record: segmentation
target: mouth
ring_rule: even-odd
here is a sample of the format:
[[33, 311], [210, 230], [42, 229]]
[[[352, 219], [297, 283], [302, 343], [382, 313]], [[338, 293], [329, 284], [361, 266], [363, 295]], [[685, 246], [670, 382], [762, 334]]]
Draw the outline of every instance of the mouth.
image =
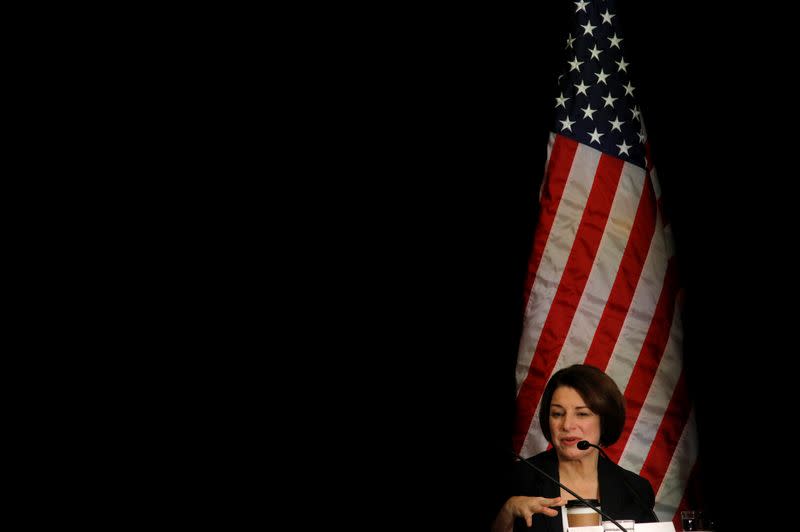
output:
[[580, 440], [580, 438], [575, 437], [577, 438], [563, 438], [560, 440], [563, 445], [568, 446], [573, 446], [577, 444]]

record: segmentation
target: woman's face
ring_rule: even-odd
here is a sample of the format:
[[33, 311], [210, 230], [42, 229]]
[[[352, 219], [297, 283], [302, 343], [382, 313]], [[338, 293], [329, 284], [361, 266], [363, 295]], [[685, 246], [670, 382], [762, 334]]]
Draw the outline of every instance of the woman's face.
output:
[[591, 410], [577, 391], [571, 387], [561, 386], [554, 391], [550, 405], [549, 422], [552, 444], [561, 459], [574, 460], [583, 458], [595, 450], [591, 448], [584, 451], [577, 449], [577, 443], [582, 440], [586, 440], [594, 444], [599, 444], [601, 429], [600, 417]]

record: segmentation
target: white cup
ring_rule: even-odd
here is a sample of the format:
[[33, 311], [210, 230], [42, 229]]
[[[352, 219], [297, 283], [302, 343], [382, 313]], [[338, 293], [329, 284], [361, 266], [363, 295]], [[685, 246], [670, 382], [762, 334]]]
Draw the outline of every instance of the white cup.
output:
[[[577, 500], [569, 500], [566, 506], [567, 522], [569, 527], [588, 526], [596, 526], [600, 524], [600, 516], [596, 511]], [[589, 502], [600, 509], [599, 501], [595, 499], [587, 499], [588, 503]]]

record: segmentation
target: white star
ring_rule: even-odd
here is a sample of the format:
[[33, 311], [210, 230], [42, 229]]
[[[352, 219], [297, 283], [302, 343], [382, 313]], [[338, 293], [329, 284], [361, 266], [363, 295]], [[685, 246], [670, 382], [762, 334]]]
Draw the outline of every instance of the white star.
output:
[[611, 74], [608, 74], [604, 73], [603, 69], [601, 68], [600, 72], [595, 74], [598, 78], [597, 83], [606, 83], [606, 78]]
[[588, 96], [585, 90], [589, 88], [589, 86], [583, 84], [583, 80], [581, 80], [580, 84], [574, 84], [578, 92], [576, 93], [581, 94]]
[[579, 1], [575, 3], [577, 7], [576, 9], [576, 13], [582, 10], [586, 13], [585, 8], [587, 4], [589, 3], [583, 0], [579, 0]]
[[583, 63], [582, 61], [578, 61], [576, 56], [573, 61], [567, 63], [571, 66], [570, 71], [575, 70], [579, 71], [579, 66]]
[[582, 108], [584, 114], [583, 118], [586, 118], [593, 119], [593, 114], [597, 111], [596, 109], [592, 109], [590, 103], [584, 108]]
[[644, 133], [642, 132], [638, 132], [637, 134], [639, 138], [640, 143], [644, 144], [646, 140], [646, 137]]
[[562, 124], [562, 131], [566, 130], [570, 130], [571, 132], [571, 125], [575, 123], [574, 121], [570, 121], [568, 117], [567, 116], [565, 120], [559, 120]]
[[627, 72], [626, 68], [629, 64], [624, 61], [624, 57], [621, 57], [620, 61], [615, 61], [615, 62], [618, 66], [618, 71], [623, 71]]
[[573, 37], [572, 38], [571, 33], [569, 35], [568, 33], [567, 45], [565, 49], [573, 48], [573, 42], [577, 39]]
[[556, 99], [557, 102], [556, 107], [561, 106], [565, 108], [566, 110], [565, 103], [566, 101], [570, 99], [569, 97], [565, 97], [563, 96], [563, 92], [560, 93], [562, 94], [558, 97]]
[[629, 156], [628, 149], [629, 149], [633, 146], [628, 146], [624, 140], [623, 139], [623, 143], [616, 146], [618, 147], [620, 151], [619, 152], [620, 154], [624, 153]]
[[621, 132], [621, 127], [620, 127], [623, 123], [623, 122], [616, 119], [611, 121], [610, 122], [612, 126], [611, 132], [615, 129]]
[[599, 133], [597, 129], [598, 128], [594, 128], [594, 132], [590, 133], [587, 134], [589, 134], [591, 138], [590, 143], [591, 145], [591, 142], [598, 142], [598, 144], [602, 144], [600, 142], [600, 137], [604, 135], [604, 133]]
[[592, 35], [593, 37], [593, 35], [592, 31], [598, 26], [592, 26], [590, 20], [586, 25], [580, 26], [580, 27], [584, 28], [585, 34]]
[[611, 19], [611, 18], [615, 16], [614, 14], [610, 14], [607, 8], [605, 14], [602, 14], [603, 22], [606, 23], [612, 24]]
[[631, 110], [632, 114], [632, 119], [638, 120], [641, 112], [638, 107], [639, 106], [633, 106], [635, 107]]
[[616, 33], [611, 37], [608, 39], [612, 42], [611, 43], [610, 47], [615, 47], [620, 48], [619, 44], [623, 39], [616, 37]]
[[589, 50], [591, 54], [591, 58], [589, 59], [598, 59], [599, 61], [599, 54], [600, 54], [602, 50], [598, 49], [596, 45], [593, 47], [594, 48]]
[[618, 98], [613, 98], [610, 93], [606, 97], [602, 98], [605, 102], [605, 106], [608, 106], [613, 108], [614, 104], [613, 102]]
[[627, 85], [625, 86], [626, 94], [625, 93], [626, 96], [629, 95], [633, 96], [633, 92], [635, 89], [635, 87], [633, 87], [630, 81], [629, 81]]

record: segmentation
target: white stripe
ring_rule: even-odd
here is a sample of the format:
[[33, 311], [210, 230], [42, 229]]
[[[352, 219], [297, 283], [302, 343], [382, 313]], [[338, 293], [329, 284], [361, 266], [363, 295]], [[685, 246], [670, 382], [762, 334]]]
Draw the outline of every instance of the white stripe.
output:
[[681, 348], [682, 340], [682, 327], [680, 319], [680, 308], [677, 304], [673, 313], [672, 325], [667, 345], [655, 376], [619, 461], [619, 465], [635, 472], [640, 472], [644, 464], [663, 418], [674, 393], [682, 370]]
[[592, 184], [601, 152], [578, 143], [571, 169], [543, 251], [543, 255], [535, 275], [526, 309], [517, 361], [516, 376], [516, 388], [517, 395], [528, 374], [541, 332], [563, 273]]
[[687, 486], [689, 476], [697, 458], [697, 434], [694, 408], [692, 408], [685, 427], [668, 467], [662, 483], [656, 495], [655, 511], [659, 520], [668, 521], [672, 519], [682, 499]]
[[655, 166], [650, 169], [650, 177], [651, 183], [655, 196], [656, 200], [660, 199], [661, 195], [661, 188], [660, 183], [657, 177]]
[[645, 171], [637, 166], [625, 163], [604, 231], [599, 244], [593, 267], [566, 337], [564, 347], [560, 356], [570, 360], [570, 364], [583, 362], [585, 359], [616, 278], [623, 255], [629, 239], [644, 184]]
[[655, 230], [651, 240], [649, 250], [628, 311], [609, 362], [606, 371], [615, 381], [621, 390], [625, 390], [644, 343], [661, 293], [667, 266], [665, 239], [660, 235], [661, 219], [660, 213], [657, 211]]

